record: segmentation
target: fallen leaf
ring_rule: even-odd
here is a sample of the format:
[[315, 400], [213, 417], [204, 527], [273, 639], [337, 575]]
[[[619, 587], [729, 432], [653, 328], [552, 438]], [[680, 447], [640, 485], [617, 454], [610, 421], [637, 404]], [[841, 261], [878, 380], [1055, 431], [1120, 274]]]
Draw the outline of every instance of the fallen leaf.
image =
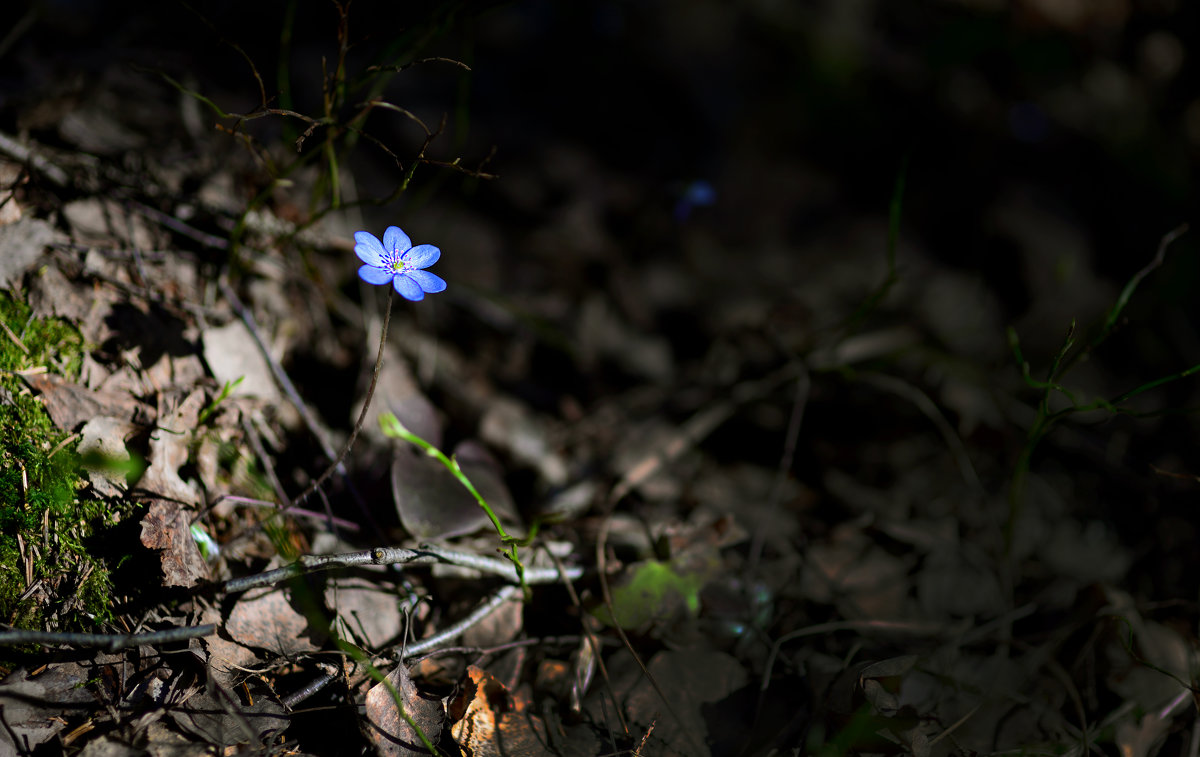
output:
[[15, 189], [22, 181], [22, 165], [8, 160], [0, 160], [0, 226], [13, 224], [22, 219], [22, 207], [16, 196]]
[[349, 577], [330, 580], [325, 592], [325, 602], [334, 612], [347, 631], [360, 645], [370, 649], [380, 649], [389, 641], [399, 636], [402, 630], [403, 618], [394, 589], [389, 591], [372, 582], [358, 578]]
[[223, 326], [205, 329], [202, 336], [204, 361], [217, 381], [224, 385], [235, 385], [231, 393], [240, 396], [251, 396], [275, 405], [282, 404], [283, 398], [277, 386], [271, 368], [245, 324], [239, 320], [234, 320]]
[[106, 497], [121, 496], [127, 488], [126, 476], [133, 464], [131, 456], [125, 445], [126, 440], [136, 432], [138, 427], [132, 423], [107, 416], [100, 416], [87, 421], [81, 430], [77, 451], [83, 463], [83, 468], [97, 493]]
[[39, 394], [53, 422], [61, 429], [68, 432], [75, 432], [81, 424], [99, 416], [106, 416], [120, 420], [146, 425], [153, 424], [155, 412], [128, 393], [90, 390], [55, 374], [45, 373], [19, 373], [28, 386]]
[[218, 682], [215, 677], [210, 677], [204, 691], [187, 699], [183, 706], [169, 709], [168, 714], [181, 730], [203, 739], [213, 745], [223, 747], [234, 744], [259, 744], [288, 727], [289, 716], [267, 688], [260, 684], [250, 687], [249, 683], [257, 679], [249, 679], [246, 686], [227, 687]]
[[207, 572], [203, 558], [190, 532], [188, 519], [176, 502], [165, 500], [154, 500], [142, 522], [141, 542], [144, 546], [161, 552], [160, 558], [166, 586], [177, 586], [190, 587], [206, 576]]
[[[418, 728], [429, 742], [436, 745], [440, 737], [446, 714], [439, 699], [423, 696], [412, 681], [405, 665], [400, 664], [386, 677], [391, 686], [379, 682], [368, 691], [365, 702], [366, 723], [363, 728], [379, 757], [406, 757], [427, 756], [429, 752], [417, 732]], [[408, 719], [402, 716], [392, 689], [399, 694], [399, 703]]]
[[857, 525], [851, 523], [836, 527], [825, 542], [812, 544], [808, 551], [807, 564], [799, 582], [800, 593], [810, 600], [823, 603], [836, 602], [842, 615], [854, 618], [894, 618], [902, 616], [908, 602], [910, 564], [913, 559], [893, 556], [865, 535]]
[[[650, 741], [659, 746], [652, 754], [703, 756], [714, 743], [740, 738], [734, 724], [745, 722], [747, 713], [732, 706], [724, 707], [720, 704], [749, 682], [747, 670], [735, 657], [714, 650], [692, 648], [660, 652], [650, 660], [647, 667], [658, 686], [658, 690], [643, 676], [638, 676], [624, 698], [626, 711], [631, 721], [647, 726], [658, 719]], [[670, 699], [664, 703], [660, 690]]]
[[90, 677], [86, 669], [73, 662], [51, 665], [35, 676], [22, 667], [13, 671], [0, 684], [0, 710], [3, 714], [4, 728], [0, 728], [0, 755], [24, 754], [50, 739], [65, 727], [64, 713], [70, 713], [74, 705], [92, 705], [95, 696], [84, 685]]
[[536, 469], [547, 487], [560, 487], [566, 484], [569, 476], [567, 463], [550, 438], [551, 428], [548, 422], [536, 416], [522, 404], [502, 397], [497, 397], [489, 402], [480, 423], [480, 437], [488, 444], [510, 456], [513, 460]]
[[[393, 495], [398, 515], [406, 531], [420, 540], [441, 539], [468, 534], [490, 526], [490, 520], [469, 491], [437, 460], [421, 453], [410, 445], [398, 445], [394, 453], [392, 469]], [[505, 483], [499, 466], [480, 445], [468, 440], [456, 447], [454, 454], [466, 476], [492, 508], [511, 535], [521, 535], [515, 506]]]
[[278, 587], [271, 587], [266, 589], [252, 590], [240, 597], [230, 612], [224, 628], [233, 640], [246, 646], [265, 649], [282, 656], [291, 656], [299, 653], [315, 651], [318, 647], [309, 637], [319, 632], [296, 606], [300, 604], [290, 590]]
[[138, 488], [147, 494], [145, 500], [150, 507], [142, 523], [141, 540], [144, 546], [161, 551], [161, 562], [167, 586], [193, 586], [208, 574], [207, 566], [190, 532], [189, 518], [184, 509], [193, 507], [200, 502], [200, 495], [178, 475], [178, 470], [188, 460], [188, 449], [204, 398], [204, 391], [198, 389], [174, 406], [160, 394], [159, 403], [159, 424], [149, 440], [149, 467], [138, 483]]
[[541, 718], [531, 712], [530, 703], [521, 697], [512, 695], [505, 686], [490, 673], [475, 666], [469, 666], [458, 692], [449, 705], [448, 710], [452, 721], [451, 734], [460, 748], [471, 757], [499, 757], [503, 755], [519, 755], [523, 757], [536, 757], [553, 754], [547, 748], [546, 728]]
[[0, 257], [0, 287], [13, 288], [19, 285], [25, 271], [32, 267], [41, 256], [48, 245], [55, 240], [56, 235], [53, 229], [45, 220], [27, 217], [12, 223], [0, 225], [0, 250], [5, 251]]

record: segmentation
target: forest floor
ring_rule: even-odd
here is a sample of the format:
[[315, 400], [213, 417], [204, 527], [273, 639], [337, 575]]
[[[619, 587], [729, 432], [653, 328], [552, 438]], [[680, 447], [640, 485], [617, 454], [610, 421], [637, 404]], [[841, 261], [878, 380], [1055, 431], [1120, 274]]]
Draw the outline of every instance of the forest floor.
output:
[[[1144, 33], [1128, 18], [1013, 20], [965, 9], [937, 20], [1004, 40], [1072, 48], [1079, 94], [1096, 69], [1128, 78], [1125, 95], [1147, 107], [1140, 138], [1086, 109], [1134, 107], [1084, 99], [1031, 116], [1022, 97], [995, 87], [987, 66], [903, 56], [905, 34], [859, 17], [870, 31], [860, 75], [842, 75], [844, 49], [799, 55], [802, 21], [849, 34], [831, 12], [746, 9], [720, 40], [725, 5], [698, 2], [677, 28], [666, 4], [622, 18], [631, 64], [596, 65], [615, 34], [606, 2], [584, 21], [532, 2], [492, 10], [473, 37], [435, 19], [375, 51], [384, 68], [354, 70], [366, 3], [322, 35], [296, 33], [295, 54], [310, 52], [308, 103], [269, 93], [271, 75], [186, 68], [196, 50], [93, 49], [43, 15], [0, 49], [9, 93], [0, 105], [0, 287], [0, 754], [759, 755], [1197, 753], [1197, 423], [1196, 243], [1183, 225], [1187, 180], [1173, 175], [1166, 117], [1142, 100], [1154, 78], [1100, 43], [1094, 24], [1125, 40]], [[449, 285], [415, 303], [359, 279], [354, 234], [395, 226], [442, 255], [429, 269]], [[915, 142], [863, 125], [903, 119], [880, 87], [930, 81], [929, 120], [903, 124]], [[812, 80], [742, 87], [781, 60], [798, 68], [803, 57]], [[577, 77], [554, 108], [535, 106], [555, 64]], [[611, 72], [605, 124], [586, 104]], [[468, 79], [477, 90], [466, 118], [453, 88]], [[212, 45], [240, 65], [262, 51]], [[1137, 152], [1147, 180], [1137, 184], [1124, 157]], [[81, 45], [55, 57], [45, 45], [65, 37]], [[1126, 203], [1132, 220], [1115, 221], [1105, 202]], [[635, 94], [644, 71], [659, 106]], [[453, 52], [472, 39], [470, 69]]]

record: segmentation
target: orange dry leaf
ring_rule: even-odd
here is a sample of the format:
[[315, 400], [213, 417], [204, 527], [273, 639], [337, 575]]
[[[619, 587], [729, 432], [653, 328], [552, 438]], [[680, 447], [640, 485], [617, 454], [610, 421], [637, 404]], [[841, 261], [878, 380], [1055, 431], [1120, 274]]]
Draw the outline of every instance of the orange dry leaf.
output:
[[504, 685], [488, 672], [471, 665], [458, 693], [450, 703], [449, 713], [452, 720], [451, 733], [459, 747], [470, 757], [491, 757], [504, 754], [531, 757], [552, 754], [546, 750], [546, 729], [542, 720], [530, 711], [528, 700], [524, 697], [510, 693]]

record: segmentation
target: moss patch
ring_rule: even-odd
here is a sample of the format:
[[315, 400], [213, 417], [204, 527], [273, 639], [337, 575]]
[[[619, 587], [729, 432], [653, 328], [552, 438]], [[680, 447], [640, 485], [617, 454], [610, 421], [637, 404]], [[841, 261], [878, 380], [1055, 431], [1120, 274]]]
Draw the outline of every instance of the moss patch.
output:
[[84, 345], [78, 330], [63, 320], [33, 318], [30, 308], [19, 294], [0, 291], [0, 415], [0, 621], [21, 628], [84, 628], [110, 616], [110, 580], [107, 568], [89, 555], [83, 541], [92, 533], [92, 525], [108, 509], [105, 503], [80, 500], [77, 495], [80, 479], [74, 439], [53, 425], [41, 401], [31, 393], [16, 372], [42, 369], [75, 380], [79, 377]]

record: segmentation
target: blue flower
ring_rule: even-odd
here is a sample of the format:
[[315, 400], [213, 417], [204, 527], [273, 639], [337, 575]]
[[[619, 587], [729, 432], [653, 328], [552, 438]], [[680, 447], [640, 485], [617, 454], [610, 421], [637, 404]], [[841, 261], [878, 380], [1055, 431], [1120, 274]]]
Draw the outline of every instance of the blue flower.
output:
[[391, 226], [385, 230], [382, 243], [376, 236], [365, 231], [354, 232], [355, 252], [365, 264], [358, 271], [359, 277], [370, 284], [383, 285], [390, 282], [401, 296], [411, 301], [423, 300], [425, 293], [443, 292], [448, 285], [442, 278], [424, 269], [434, 264], [440, 258], [440, 249], [432, 245], [424, 244], [413, 247], [410, 239], [399, 227]]
[[696, 180], [686, 186], [675, 206], [674, 213], [676, 221], [681, 223], [687, 219], [696, 207], [715, 205], [717, 198], [716, 189], [708, 182], [704, 180]]

